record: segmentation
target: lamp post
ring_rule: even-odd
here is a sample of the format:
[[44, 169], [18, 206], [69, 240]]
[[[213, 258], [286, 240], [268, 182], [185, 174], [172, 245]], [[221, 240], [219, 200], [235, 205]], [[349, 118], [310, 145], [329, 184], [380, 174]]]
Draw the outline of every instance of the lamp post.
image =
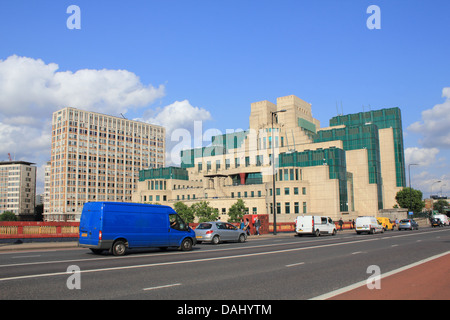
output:
[[410, 205], [409, 210], [413, 209], [412, 208], [412, 194], [411, 183], [410, 168], [411, 165], [417, 165], [419, 164], [410, 163], [408, 166], [409, 180], [410, 196]]
[[440, 196], [442, 200], [442, 191], [444, 186], [446, 186], [446, 184], [442, 184], [440, 190]]
[[430, 200], [432, 197], [432, 189], [434, 184], [439, 183], [442, 181], [440, 180], [436, 181], [431, 184], [430, 196]]
[[271, 128], [272, 132], [272, 142], [271, 140], [272, 146], [272, 158], [273, 178], [273, 187], [272, 191], [273, 195], [273, 207], [272, 205], [273, 211], [273, 235], [277, 235], [276, 215], [277, 215], [276, 208], [276, 199], [275, 178], [275, 149], [274, 144], [275, 146], [274, 133], [274, 118], [278, 112], [279, 113], [285, 112], [288, 111], [284, 109], [277, 111], [273, 112], [271, 111], [272, 124]]

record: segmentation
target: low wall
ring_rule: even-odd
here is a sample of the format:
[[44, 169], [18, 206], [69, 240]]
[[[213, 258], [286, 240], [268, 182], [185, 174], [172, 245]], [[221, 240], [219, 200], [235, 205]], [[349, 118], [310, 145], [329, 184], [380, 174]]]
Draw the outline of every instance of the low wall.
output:
[[0, 239], [31, 239], [54, 238], [78, 238], [79, 234], [79, 222], [0, 222]]

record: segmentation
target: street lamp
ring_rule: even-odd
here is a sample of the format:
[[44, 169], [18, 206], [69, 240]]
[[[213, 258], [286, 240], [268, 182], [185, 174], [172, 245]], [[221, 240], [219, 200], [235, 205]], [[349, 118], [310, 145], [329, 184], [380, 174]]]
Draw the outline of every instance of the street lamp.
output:
[[445, 185], [446, 187], [446, 184], [442, 184], [440, 189], [440, 193], [441, 199], [443, 195], [442, 194], [442, 190]]
[[274, 133], [274, 117], [275, 117], [277, 113], [282, 113], [288, 111], [284, 109], [278, 111], [272, 112], [271, 110], [272, 130], [272, 158], [273, 178], [273, 187], [272, 191], [273, 195], [273, 203], [272, 207], [273, 211], [273, 235], [277, 235], [276, 215], [277, 215], [276, 208], [276, 199], [275, 178], [275, 151], [274, 144], [275, 146]]
[[409, 178], [410, 198], [410, 206], [408, 211], [412, 209], [412, 194], [411, 183], [410, 168], [411, 165], [417, 165], [419, 164], [410, 163], [408, 166]]
[[442, 181], [440, 180], [436, 181], [431, 184], [430, 196], [430, 200], [432, 197], [432, 189], [434, 184], [439, 183]]

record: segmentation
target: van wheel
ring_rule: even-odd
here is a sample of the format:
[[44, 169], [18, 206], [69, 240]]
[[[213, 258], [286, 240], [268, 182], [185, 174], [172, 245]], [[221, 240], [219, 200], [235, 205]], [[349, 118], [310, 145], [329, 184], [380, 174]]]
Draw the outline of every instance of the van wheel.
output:
[[336, 229], [333, 229], [332, 236], [335, 236], [337, 232]]
[[183, 240], [181, 244], [180, 249], [182, 251], [191, 251], [192, 249], [192, 240], [191, 240], [187, 238]]
[[317, 230], [316, 230], [314, 235], [317, 237], [321, 236], [320, 235], [320, 232], [318, 228]]
[[122, 256], [125, 254], [126, 250], [126, 245], [124, 241], [120, 240], [119, 240], [115, 242], [114, 243], [112, 247], [112, 251], [113, 255], [118, 256]]

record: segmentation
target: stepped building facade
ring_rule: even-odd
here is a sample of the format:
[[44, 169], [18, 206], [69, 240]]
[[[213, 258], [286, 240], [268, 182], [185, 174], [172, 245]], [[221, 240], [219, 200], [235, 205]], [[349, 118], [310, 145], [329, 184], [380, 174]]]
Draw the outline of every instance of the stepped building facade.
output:
[[[181, 151], [181, 166], [148, 169], [140, 171], [136, 190], [131, 200], [135, 202], [159, 203], [172, 206], [180, 200], [188, 205], [198, 201], [208, 201], [211, 206], [217, 208], [223, 220], [227, 220], [228, 210], [239, 198], [243, 199], [250, 214], [269, 214], [269, 220], [273, 221], [273, 211], [277, 213], [277, 222], [292, 222], [298, 214], [325, 215], [337, 219], [349, 220], [361, 215], [377, 216], [380, 209], [391, 208], [395, 205], [395, 194], [405, 186], [405, 172], [401, 112], [398, 107], [354, 114], [337, 116], [331, 119], [328, 127], [321, 127], [319, 121], [313, 117], [310, 104], [295, 96], [277, 98], [277, 104], [266, 101], [252, 103], [248, 130], [215, 136], [207, 147]], [[273, 199], [274, 192], [276, 197], [275, 205]]]

